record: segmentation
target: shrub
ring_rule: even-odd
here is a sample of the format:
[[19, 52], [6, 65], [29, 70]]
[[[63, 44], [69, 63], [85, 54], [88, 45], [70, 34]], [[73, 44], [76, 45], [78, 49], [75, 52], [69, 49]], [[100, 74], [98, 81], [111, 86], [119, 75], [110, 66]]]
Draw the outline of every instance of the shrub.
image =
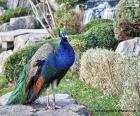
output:
[[87, 31], [93, 27], [97, 27], [95, 26], [105, 23], [110, 23], [112, 21], [108, 19], [99, 19], [97, 20], [98, 19], [94, 20], [85, 25], [82, 30], [82, 33]]
[[[127, 68], [127, 72], [125, 76], [125, 77], [124, 81], [125, 80], [123, 88], [123, 93], [121, 97], [120, 102], [121, 109], [126, 110], [130, 110], [134, 112], [122, 112], [123, 116], [139, 116], [140, 114], [140, 58], [136, 57], [131, 57], [133, 58], [129, 58], [127, 62], [129, 62], [129, 66]], [[134, 110], [136, 111], [133, 111]]]
[[122, 77], [124, 70], [124, 61], [121, 56], [118, 55], [111, 51], [99, 49], [91, 49], [87, 51], [83, 54], [83, 55], [81, 59], [80, 76], [81, 80], [90, 85], [94, 87], [98, 88], [104, 92], [105, 94], [118, 95], [122, 92], [122, 81], [123, 83]]
[[83, 55], [81, 59], [80, 75], [80, 79], [90, 86], [95, 87], [103, 91], [104, 94], [110, 94], [114, 96], [118, 96], [120, 99], [120, 105], [122, 110], [132, 110], [130, 111], [136, 110], [136, 112], [123, 112], [121, 113], [125, 116], [133, 116], [137, 115], [136, 116], [140, 115], [139, 108], [140, 110], [140, 95], [139, 91], [140, 83], [140, 58], [136, 57], [127, 58], [121, 58], [123, 57], [111, 51], [99, 49], [91, 49], [86, 52]]
[[96, 47], [110, 49], [115, 49], [118, 44], [119, 43], [115, 40], [114, 35], [113, 22], [108, 20], [98, 20], [100, 21], [95, 21], [95, 23], [92, 23], [93, 27], [88, 30], [85, 34], [85, 38], [89, 40], [90, 40], [88, 44], [87, 45], [88, 49], [90, 47]]
[[[80, 49], [82, 52], [90, 48], [94, 48], [98, 47], [101, 48], [112, 49], [114, 50], [118, 44], [118, 43], [117, 39], [116, 41], [114, 37], [113, 26], [112, 21], [108, 20], [98, 20], [94, 22], [93, 20], [92, 25], [90, 28], [87, 24], [83, 30], [85, 29], [86, 32], [82, 34], [70, 36], [70, 40], [73, 45], [74, 45], [76, 49]], [[87, 30], [89, 31], [86, 31]]]
[[65, 29], [63, 30], [68, 30], [66, 31], [70, 34], [75, 34], [80, 33], [81, 27], [82, 14], [80, 13], [76, 13], [75, 9], [72, 8], [72, 7], [65, 5], [64, 6], [60, 8], [60, 9], [55, 12], [55, 16], [57, 23], [59, 27]]
[[137, 0], [133, 1], [135, 0], [130, 1], [126, 0], [121, 0], [118, 5], [116, 12], [116, 17], [114, 23], [114, 31], [116, 35], [116, 39], [120, 40], [124, 40], [129, 38], [127, 37], [136, 37], [140, 36], [140, 12], [139, 14], [140, 10], [140, 2]]
[[30, 10], [25, 8], [18, 7], [15, 9], [10, 9], [6, 10], [6, 12], [2, 15], [0, 17], [0, 24], [7, 22], [11, 21], [10, 20], [10, 18], [19, 17], [20, 16], [24, 16], [31, 12]]

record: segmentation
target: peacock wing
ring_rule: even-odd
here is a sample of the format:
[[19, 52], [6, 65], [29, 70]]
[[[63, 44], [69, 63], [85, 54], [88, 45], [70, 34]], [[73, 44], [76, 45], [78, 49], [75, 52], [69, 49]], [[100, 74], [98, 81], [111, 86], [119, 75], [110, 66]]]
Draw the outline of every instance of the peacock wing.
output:
[[52, 52], [53, 52], [54, 49], [53, 48], [49, 43], [45, 43], [47, 44], [42, 45], [36, 52], [33, 56], [30, 61], [30, 66], [28, 76], [28, 80], [27, 81], [31, 80], [31, 79], [36, 73], [38, 69], [38, 65], [37, 64], [38, 62], [36, 61], [40, 61], [48, 57], [48, 55]]
[[36, 78], [34, 78], [34, 75], [36, 75], [38, 68], [37, 62], [38, 63], [37, 61], [40, 61], [47, 58], [49, 54], [55, 51], [55, 49], [56, 51], [60, 42], [60, 40], [56, 39], [58, 40], [54, 39], [56, 40], [47, 41], [49, 42], [43, 45], [37, 50], [33, 56], [30, 61], [30, 64], [28, 73], [28, 77], [26, 81], [27, 85], [28, 85], [32, 82], [36, 80]]

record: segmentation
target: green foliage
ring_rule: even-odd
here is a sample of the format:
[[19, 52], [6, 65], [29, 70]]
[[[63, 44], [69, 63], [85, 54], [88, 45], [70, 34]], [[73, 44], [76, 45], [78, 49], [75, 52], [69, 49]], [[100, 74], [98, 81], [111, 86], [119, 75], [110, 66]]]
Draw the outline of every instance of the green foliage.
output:
[[6, 77], [7, 80], [10, 81], [14, 81], [14, 82], [18, 79], [19, 75], [21, 72], [24, 66], [31, 58], [38, 48], [46, 42], [40, 42], [42, 43], [38, 43], [22, 49], [16, 52], [9, 57], [6, 61], [4, 65], [4, 73]]
[[88, 30], [85, 34], [86, 39], [91, 40], [87, 43], [87, 47], [94, 47], [92, 48], [96, 47], [110, 49], [115, 49], [118, 44], [119, 43], [115, 40], [114, 36], [113, 23], [112, 21], [106, 21], [102, 20], [104, 21], [99, 20], [99, 22], [97, 21], [96, 20], [94, 25], [94, 23], [92, 24], [93, 26], [92, 28]]
[[13, 89], [13, 87], [5, 87], [1, 89], [0, 90], [0, 96], [1, 96], [7, 93], [12, 91]]
[[0, 6], [4, 8], [5, 9], [7, 9], [6, 3], [4, 2], [2, 1], [4, 0], [0, 0]]
[[94, 20], [91, 24], [92, 26], [89, 25], [85, 26], [86, 27], [82, 30], [87, 31], [85, 33], [77, 35], [70, 36], [71, 40], [70, 38], [72, 44], [74, 45], [76, 49], [81, 49], [79, 50], [84, 51], [90, 48], [94, 48], [97, 47], [101, 48], [112, 49], [114, 50], [118, 44], [118, 40], [117, 42], [114, 37], [113, 24], [112, 24], [113, 22], [109, 20], [96, 20], [94, 23]]
[[74, 35], [72, 34], [76, 34], [80, 32], [81, 27], [81, 23], [79, 15], [76, 14], [75, 9], [74, 9], [71, 7], [67, 5], [64, 5], [64, 6], [60, 8], [60, 9], [55, 12], [55, 16], [58, 26], [64, 30], [66, 30], [68, 33]]
[[112, 22], [108, 19], [99, 19], [97, 20], [98, 19], [94, 20], [85, 25], [82, 30], [82, 33], [87, 31], [93, 27], [95, 27], [101, 24], [102, 24], [106, 23], [104, 24]]
[[0, 74], [0, 89], [4, 87], [5, 85], [6, 87], [7, 81], [5, 77], [5, 76]]
[[11, 21], [10, 20], [10, 18], [19, 17], [20, 16], [24, 16], [31, 12], [30, 10], [25, 8], [18, 7], [15, 9], [10, 9], [6, 10], [6, 12], [2, 15], [0, 17], [0, 24], [7, 22]]
[[80, 1], [78, 0], [55, 0], [56, 2], [60, 4], [63, 3], [71, 3], [69, 4], [74, 3]]
[[131, 37], [136, 37], [140, 36], [140, 28], [139, 30], [140, 22], [139, 24], [140, 20], [140, 2], [137, 0], [133, 1], [135, 0], [130, 1], [126, 0], [121, 0], [118, 5], [116, 12], [116, 17], [114, 21], [114, 31], [116, 35], [116, 38], [120, 40], [122, 40], [125, 38], [121, 35], [124, 34], [126, 34], [126, 36]]

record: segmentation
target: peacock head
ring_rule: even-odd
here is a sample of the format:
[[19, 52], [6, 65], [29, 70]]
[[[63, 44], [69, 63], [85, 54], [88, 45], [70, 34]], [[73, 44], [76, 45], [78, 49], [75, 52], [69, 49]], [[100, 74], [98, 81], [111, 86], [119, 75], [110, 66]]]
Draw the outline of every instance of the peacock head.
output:
[[67, 32], [63, 31], [65, 32], [63, 32], [59, 30], [59, 37], [63, 40], [67, 40]]

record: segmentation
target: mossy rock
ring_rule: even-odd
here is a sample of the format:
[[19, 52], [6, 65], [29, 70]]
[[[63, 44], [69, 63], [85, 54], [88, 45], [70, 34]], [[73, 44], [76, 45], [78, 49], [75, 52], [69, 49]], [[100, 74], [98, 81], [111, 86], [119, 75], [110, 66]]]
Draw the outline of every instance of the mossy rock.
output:
[[139, 37], [140, 35], [140, 27], [139, 29], [140, 25], [140, 1], [138, 0], [130, 0], [132, 1], [125, 0], [121, 0], [118, 5], [117, 8], [116, 13], [116, 17], [114, 23], [114, 30], [116, 37], [116, 39], [120, 40], [124, 40], [132, 37]]

